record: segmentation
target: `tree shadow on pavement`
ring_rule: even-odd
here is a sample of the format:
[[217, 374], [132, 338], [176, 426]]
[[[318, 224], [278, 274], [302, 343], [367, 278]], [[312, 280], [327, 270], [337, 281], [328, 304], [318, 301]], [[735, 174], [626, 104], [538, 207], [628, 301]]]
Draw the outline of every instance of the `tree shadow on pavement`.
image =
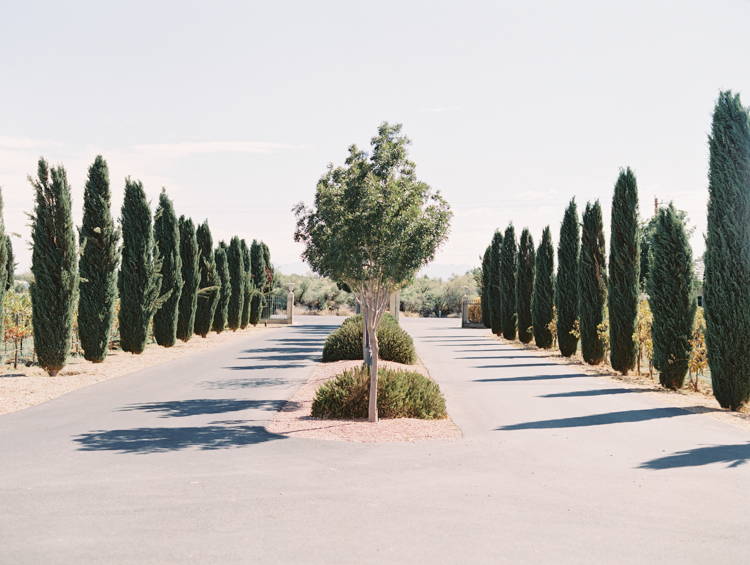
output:
[[536, 367], [545, 366], [560, 366], [556, 363], [527, 363], [525, 364], [516, 364], [494, 365], [489, 365], [475, 366], [472, 368], [485, 369], [491, 369], [514, 368]]
[[640, 422], [689, 415], [688, 411], [678, 408], [662, 408], [624, 411], [578, 417], [547, 420], [509, 425], [496, 428], [496, 431], [507, 431], [531, 429], [549, 429], [581, 427]]
[[236, 366], [222, 367], [222, 369], [233, 370], [253, 370], [276, 369], [283, 369], [300, 368], [305, 366], [301, 364], [288, 363], [290, 364], [274, 364], [250, 365]]
[[126, 406], [120, 411], [134, 411], [138, 410], [146, 412], [161, 412], [160, 417], [185, 417], [198, 415], [217, 414], [240, 411], [250, 409], [258, 409], [270, 411], [278, 411], [285, 404], [285, 400], [245, 400], [223, 399], [194, 399], [190, 400], [146, 403]]
[[[234, 379], [210, 381], [205, 381], [197, 383], [198, 385], [212, 390], [241, 389], [282, 386], [286, 386], [294, 382], [287, 379], [275, 377], [271, 378], [257, 377], [259, 378]], [[229, 369], [235, 369], [233, 366]]]
[[544, 395], [540, 395], [539, 398], [557, 398], [580, 397], [586, 397], [610, 395], [647, 392], [650, 392], [650, 389], [631, 389], [617, 388], [615, 389], [585, 390], [586, 391], [575, 391], [559, 393], [552, 393]]
[[551, 380], [586, 377], [589, 375], [581, 374], [564, 374], [562, 375], [540, 375], [516, 377], [505, 377], [481, 379], [477, 379], [471, 382], [489, 383], [487, 382], [521, 382], [545, 380]]
[[235, 420], [228, 425], [211, 425], [200, 427], [180, 427], [176, 428], [164, 427], [125, 429], [104, 431], [100, 430], [80, 435], [72, 439], [79, 444], [78, 451], [114, 451], [122, 453], [163, 453], [188, 449], [211, 450], [237, 448], [285, 438], [287, 437], [270, 433], [262, 426], [237, 424]]
[[750, 460], [750, 442], [744, 444], [707, 446], [678, 452], [671, 455], [651, 460], [638, 467], [642, 469], [660, 470], [684, 467], [695, 467], [718, 463], [726, 463], [728, 468], [737, 467], [746, 463]]

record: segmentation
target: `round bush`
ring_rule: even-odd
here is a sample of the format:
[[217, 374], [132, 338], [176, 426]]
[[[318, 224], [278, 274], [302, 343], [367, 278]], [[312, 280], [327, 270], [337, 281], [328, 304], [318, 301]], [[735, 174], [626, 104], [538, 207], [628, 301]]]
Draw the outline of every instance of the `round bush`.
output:
[[[322, 362], [333, 362], [343, 360], [359, 360], [363, 359], [362, 341], [363, 337], [363, 324], [361, 314], [346, 319], [339, 328], [329, 335], [324, 345]], [[376, 331], [379, 344], [379, 358], [383, 360], [392, 361], [404, 364], [416, 364], [417, 357], [412, 338], [400, 326], [396, 318], [385, 312]]]
[[[410, 371], [382, 368], [378, 369], [378, 413], [380, 418], [401, 418], [442, 419], [447, 417], [445, 401], [437, 383], [422, 374]], [[348, 419], [367, 418], [368, 414], [370, 379], [370, 369], [364, 366], [352, 369], [323, 384], [318, 390], [312, 405], [312, 416], [316, 418], [331, 419]]]

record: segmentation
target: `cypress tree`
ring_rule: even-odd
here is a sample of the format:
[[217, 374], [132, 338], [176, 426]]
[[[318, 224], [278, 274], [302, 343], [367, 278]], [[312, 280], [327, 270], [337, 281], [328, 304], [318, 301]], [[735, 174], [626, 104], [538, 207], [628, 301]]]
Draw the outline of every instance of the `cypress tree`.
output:
[[578, 273], [579, 281], [578, 291], [580, 335], [582, 355], [585, 362], [594, 365], [600, 364], [604, 359], [605, 353], [604, 344], [598, 333], [598, 326], [604, 322], [604, 313], [607, 291], [607, 280], [605, 256], [605, 241], [601, 208], [598, 199], [593, 206], [588, 202], [583, 215], [581, 242]]
[[215, 255], [216, 268], [219, 276], [221, 287], [219, 300], [214, 315], [212, 330], [220, 334], [226, 328], [230, 298], [232, 290], [231, 285], [230, 272], [227, 257], [227, 246], [225, 242], [221, 241], [215, 251]]
[[122, 233], [122, 259], [118, 279], [118, 288], [120, 300], [119, 320], [120, 334], [120, 344], [123, 351], [139, 354], [145, 349], [153, 316], [161, 301], [159, 297], [162, 281], [160, 273], [161, 267], [161, 259], [153, 237], [151, 211], [141, 181], [133, 181], [128, 177], [125, 184], [125, 191], [120, 220]]
[[240, 323], [240, 328], [245, 329], [249, 323], [250, 317], [251, 302], [253, 289], [252, 285], [251, 260], [250, 250], [247, 245], [245, 240], [243, 238], [240, 242], [243, 256], [244, 278], [243, 285], [244, 295], [242, 311]]
[[53, 377], [66, 365], [71, 345], [74, 314], [78, 293], [77, 251], [71, 211], [71, 197], [65, 169], [61, 166], [50, 168], [44, 159], [40, 158], [38, 165], [38, 177], [36, 181], [29, 176], [29, 180], [34, 187], [36, 199], [34, 213], [30, 215], [33, 248], [31, 270], [34, 276], [34, 282], [30, 287], [35, 352], [39, 365]]
[[185, 342], [193, 336], [196, 315], [200, 277], [199, 251], [194, 224], [191, 218], [187, 218], [183, 215], [179, 219], [178, 223], [180, 243], [181, 274], [183, 286], [179, 301], [176, 337]]
[[[13, 248], [10, 235], [6, 235], [5, 240], [7, 257], [6, 270], [7, 281], [5, 287], [6, 291], [13, 289], [14, 283], [15, 266]], [[0, 214], [2, 213], [1, 194], [0, 196]], [[4, 335], [2, 331], [0, 331], [0, 335]], [[0, 222], [2, 222], [1, 217]]]
[[100, 154], [89, 169], [87, 182], [85, 186], [82, 225], [79, 231], [79, 243], [82, 252], [79, 263], [80, 283], [78, 309], [78, 332], [85, 359], [95, 363], [102, 362], [106, 358], [115, 314], [115, 303], [117, 295], [117, 269], [120, 257], [118, 246], [120, 231], [115, 226], [111, 211], [111, 196], [108, 165]]
[[534, 339], [537, 346], [544, 349], [550, 349], [553, 344], [553, 337], [549, 325], [553, 320], [554, 290], [555, 283], [554, 276], [554, 252], [549, 225], [544, 230], [540, 244], [537, 251], [536, 257], [532, 311]]
[[534, 288], [535, 268], [535, 252], [533, 239], [528, 229], [524, 227], [519, 241], [517, 274], [516, 281], [516, 299], [518, 318], [518, 332], [519, 340], [523, 343], [530, 343], [533, 337], [532, 298]]
[[504, 233], [501, 255], [500, 278], [501, 300], [500, 316], [503, 335], [505, 339], [512, 340], [516, 338], [517, 318], [517, 308], [515, 292], [517, 268], [517, 246], [514, 227], [511, 222]]
[[490, 322], [493, 335], [499, 335], [502, 333], [501, 314], [502, 299], [501, 288], [501, 263], [503, 240], [503, 234], [497, 229], [493, 236], [490, 248], [490, 275], [489, 280], [490, 284], [489, 301]]
[[614, 188], [611, 217], [611, 237], [610, 244], [608, 301], [610, 337], [610, 357], [612, 368], [626, 375], [635, 366], [638, 349], [638, 344], [635, 338], [639, 299], [640, 247], [638, 194], [636, 178], [629, 166], [626, 170], [621, 170]]
[[161, 289], [162, 293], [170, 293], [155, 313], [153, 319], [153, 330], [156, 341], [160, 346], [171, 347], [176, 343], [176, 337], [179, 305], [183, 286], [179, 226], [172, 202], [168, 197], [164, 188], [162, 188], [154, 222], [154, 238], [162, 263], [161, 271], [162, 279]]
[[714, 395], [722, 407], [737, 410], [750, 399], [750, 282], [750, 117], [747, 109], [742, 106], [739, 96], [727, 91], [720, 94], [715, 107], [709, 143], [710, 154], [708, 215], [705, 260], [704, 306], [707, 353]]
[[572, 332], [578, 319], [578, 268], [580, 249], [580, 229], [576, 203], [573, 197], [566, 209], [560, 231], [560, 237], [558, 247], [558, 268], [556, 280], [556, 301], [558, 345], [562, 356], [569, 357], [576, 353], [579, 339]]
[[491, 328], [491, 319], [489, 293], [490, 286], [491, 266], [491, 245], [489, 245], [485, 251], [482, 262], [482, 289], [481, 302], [482, 322], [485, 328]]
[[251, 301], [250, 323], [255, 326], [259, 323], [262, 311], [263, 303], [263, 298], [262, 294], [265, 286], [266, 276], [265, 271], [266, 265], [262, 246], [257, 240], [253, 240], [250, 250], [251, 256], [251, 271], [254, 290]]
[[697, 309], [697, 298], [692, 253], [685, 227], [671, 203], [668, 208], [659, 210], [654, 236], [651, 242], [650, 275], [647, 281], [650, 308], [653, 315], [651, 330], [653, 349], [652, 361], [655, 368], [660, 371], [660, 382], [664, 387], [676, 390], [682, 388], [688, 368], [692, 347], [690, 343]]
[[262, 241], [260, 243], [264, 259], [265, 271], [265, 282], [263, 287], [262, 292], [267, 293], [271, 291], [274, 278], [274, 272], [272, 262], [271, 263], [270, 251], [267, 245]]
[[[3, 205], [2, 192], [0, 189], [0, 336], [4, 336], [4, 324], [5, 318], [4, 307], [5, 295], [10, 286], [8, 272], [8, 245], [6, 242], [10, 242], [10, 237], [5, 234], [3, 211]], [[0, 356], [0, 362], [3, 360]]]
[[208, 222], [206, 221], [197, 227], [196, 235], [199, 252], [200, 278], [200, 287], [197, 298], [197, 307], [194, 328], [195, 333], [205, 338], [211, 329], [220, 294], [221, 283], [216, 265], [213, 249], [213, 242]]
[[239, 238], [235, 236], [230, 240], [230, 244], [227, 250], [227, 260], [230, 278], [231, 293], [229, 299], [227, 322], [229, 329], [235, 331], [240, 327], [245, 293], [245, 270], [243, 260], [243, 254]]

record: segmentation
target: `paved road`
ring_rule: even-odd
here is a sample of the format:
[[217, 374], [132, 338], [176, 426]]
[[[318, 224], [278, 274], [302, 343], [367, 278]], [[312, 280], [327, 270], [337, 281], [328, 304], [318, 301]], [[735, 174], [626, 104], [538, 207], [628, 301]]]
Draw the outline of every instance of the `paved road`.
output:
[[0, 563], [522, 563], [747, 562], [750, 524], [750, 434], [704, 416], [692, 414], [488, 339], [486, 330], [461, 330], [455, 320], [406, 319], [401, 322], [416, 340], [418, 352], [446, 394], [449, 411], [465, 437], [451, 442], [370, 445], [281, 438], [262, 429], [311, 372], [325, 336], [342, 319], [306, 318], [297, 326], [256, 334], [244, 340], [86, 388], [38, 406], [0, 418]]

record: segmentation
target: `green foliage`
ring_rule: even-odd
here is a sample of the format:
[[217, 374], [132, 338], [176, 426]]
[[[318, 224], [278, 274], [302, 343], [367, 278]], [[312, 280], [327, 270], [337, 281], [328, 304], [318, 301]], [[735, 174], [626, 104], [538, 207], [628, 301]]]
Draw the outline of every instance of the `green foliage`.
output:
[[653, 315], [651, 334], [653, 349], [652, 363], [660, 372], [659, 378], [662, 385], [674, 390], [682, 388], [689, 366], [692, 348], [691, 344], [697, 308], [696, 286], [694, 281], [692, 251], [685, 228], [672, 204], [668, 208], [659, 210], [657, 226], [651, 244], [651, 257], [650, 276], [647, 282], [650, 309]]
[[503, 244], [503, 234], [497, 229], [494, 234], [490, 247], [490, 275], [489, 279], [490, 283], [489, 306], [490, 322], [492, 333], [499, 336], [502, 332], [502, 304], [501, 263]]
[[155, 312], [153, 320], [153, 330], [156, 341], [160, 346], [171, 347], [176, 343], [176, 337], [179, 305], [183, 286], [182, 271], [182, 264], [180, 252], [180, 237], [178, 221], [171, 201], [163, 187], [159, 200], [154, 222], [154, 238], [162, 263], [161, 272], [162, 279], [161, 292], [170, 295], [163, 300], [160, 308]]
[[469, 272], [462, 276], [454, 275], [447, 281], [437, 278], [430, 279], [427, 275], [417, 278], [401, 289], [401, 309], [408, 312], [415, 312], [425, 317], [434, 316], [444, 317], [451, 314], [460, 314], [462, 306], [463, 286], [467, 286], [469, 299], [475, 298], [477, 294], [477, 285], [473, 273]]
[[212, 330], [220, 334], [226, 328], [231, 291], [231, 283], [229, 267], [227, 257], [227, 246], [225, 242], [221, 241], [214, 254], [216, 266], [221, 286], [219, 300], [214, 315]]
[[582, 355], [585, 362], [594, 365], [600, 364], [605, 359], [605, 345], [597, 328], [605, 321], [605, 307], [607, 291], [607, 280], [605, 256], [605, 241], [601, 208], [598, 199], [593, 206], [587, 202], [583, 217], [578, 273], [579, 325]]
[[625, 170], [621, 170], [614, 188], [611, 217], [611, 237], [610, 244], [608, 301], [610, 340], [610, 361], [613, 369], [626, 374], [635, 367], [638, 350], [638, 344], [634, 337], [639, 304], [639, 284], [640, 256], [638, 191], [635, 175], [629, 167]]
[[516, 300], [518, 316], [518, 332], [519, 340], [523, 343], [530, 343], [533, 337], [532, 316], [532, 297], [534, 288], [535, 268], [535, 252], [533, 239], [528, 229], [524, 228], [519, 242], [516, 287]]
[[559, 348], [562, 356], [569, 357], [576, 353], [579, 339], [577, 332], [573, 333], [578, 319], [578, 267], [580, 251], [580, 229], [575, 198], [572, 198], [566, 209], [560, 231], [560, 238], [558, 246], [558, 268], [556, 280], [556, 296], [557, 332]]
[[119, 319], [120, 341], [121, 348], [125, 351], [137, 354], [142, 353], [145, 348], [153, 316], [161, 302], [159, 298], [162, 282], [160, 273], [162, 261], [153, 238], [150, 209], [142, 183], [138, 181], [131, 181], [129, 176], [126, 180], [124, 199], [121, 212], [122, 246], [122, 259], [118, 279], [118, 286], [120, 301]]
[[255, 326], [259, 323], [264, 305], [265, 305], [265, 299], [261, 292], [257, 290], [253, 290], [251, 297], [251, 307], [249, 319], [249, 323], [254, 326]]
[[[322, 361], [328, 362], [363, 359], [363, 329], [362, 314], [345, 319], [340, 328], [329, 334], [324, 345]], [[411, 336], [402, 329], [395, 318], [388, 313], [384, 313], [376, 330], [379, 344], [379, 359], [405, 364], [416, 364], [417, 357]]]
[[[33, 248], [31, 270], [34, 276], [34, 283], [30, 287], [35, 351], [39, 365], [53, 376], [66, 365], [71, 344], [75, 310], [78, 294], [79, 279], [77, 269], [77, 256], [75, 236], [71, 212], [71, 197], [65, 169], [61, 166], [49, 168], [45, 160], [40, 158], [38, 164], [38, 177], [36, 181], [29, 176], [29, 180], [34, 187], [36, 201], [34, 211], [30, 216]], [[6, 257], [1, 257], [0, 263], [4, 271]], [[5, 276], [0, 276], [0, 280], [5, 280]]]
[[274, 272], [272, 262], [271, 263], [270, 251], [268, 247], [265, 243], [261, 241], [260, 244], [262, 251], [265, 269], [265, 278], [264, 285], [262, 290], [264, 293], [268, 293], [272, 287], [273, 282], [274, 278]]
[[544, 229], [541, 242], [536, 253], [535, 262], [535, 271], [532, 310], [533, 332], [536, 345], [544, 349], [550, 349], [553, 345], [553, 336], [551, 326], [555, 317], [554, 306], [554, 287], [555, 283], [554, 276], [554, 252], [549, 225]]
[[240, 328], [245, 329], [249, 323], [250, 317], [251, 302], [253, 287], [252, 283], [251, 262], [251, 254], [245, 240], [243, 238], [240, 242], [243, 260], [244, 274], [242, 286], [244, 294], [242, 310], [240, 318]]
[[178, 224], [180, 243], [181, 274], [183, 285], [178, 307], [178, 315], [176, 335], [180, 340], [186, 342], [192, 337], [194, 330], [200, 282], [200, 259], [197, 239], [194, 224], [191, 218], [187, 218], [183, 215], [179, 219]]
[[[0, 190], [0, 336], [4, 336], [5, 330], [4, 326], [5, 318], [4, 308], [6, 292], [9, 290], [8, 279], [8, 245], [6, 242], [10, 242], [10, 237], [5, 234], [3, 211], [3, 204], [2, 193]], [[0, 361], [2, 361], [1, 356]]]
[[710, 151], [708, 216], [705, 259], [704, 303], [707, 351], [714, 395], [722, 407], [737, 410], [750, 399], [750, 291], [750, 117], [746, 108], [742, 106], [739, 96], [727, 91], [720, 93], [714, 112], [709, 144]]
[[[639, 288], [645, 290], [649, 272], [649, 255], [658, 217], [657, 213], [647, 220], [640, 222], [639, 234], [640, 248], [640, 259]], [[689, 219], [686, 211], [680, 210], [676, 210], [677, 216], [681, 221], [687, 234], [689, 239], [693, 233], [696, 227], [689, 227]]]
[[227, 250], [227, 260], [230, 278], [231, 293], [229, 298], [227, 324], [230, 330], [236, 331], [240, 326], [245, 294], [245, 269], [243, 261], [243, 253], [239, 237], [235, 236], [230, 240], [230, 244]]
[[[378, 372], [378, 414], [384, 418], [400, 418], [443, 419], [447, 417], [445, 400], [436, 382], [417, 372], [381, 368]], [[312, 416], [316, 418], [333, 419], [354, 419], [367, 417], [370, 389], [370, 369], [367, 365], [344, 372], [334, 379], [323, 384], [318, 390], [312, 405]]]
[[115, 302], [117, 295], [117, 268], [120, 257], [118, 246], [120, 231], [115, 227], [111, 212], [111, 196], [108, 167], [106, 162], [100, 154], [89, 169], [87, 182], [84, 191], [83, 220], [79, 233], [79, 240], [81, 251], [79, 266], [80, 283], [77, 319], [78, 323], [78, 333], [85, 360], [93, 362], [102, 362], [106, 357], [115, 315]]
[[204, 221], [196, 230], [196, 237], [199, 251], [200, 283], [197, 300], [197, 306], [194, 329], [195, 333], [205, 338], [211, 328], [220, 294], [221, 282], [216, 265], [213, 248], [213, 241], [208, 222]]
[[486, 249], [482, 259], [482, 273], [481, 302], [482, 322], [485, 328], [491, 329], [490, 295], [491, 261], [492, 248], [490, 244]]
[[[12, 290], [14, 285], [15, 264], [14, 257], [13, 248], [10, 235], [5, 235], [6, 253], [6, 279], [7, 281], [5, 287], [6, 291]], [[0, 202], [0, 212], [2, 212], [2, 206]], [[0, 259], [2, 256], [2, 250], [0, 250]], [[0, 223], [2, 223], [2, 219], [0, 217]], [[0, 285], [2, 280], [0, 277]], [[2, 198], [0, 195], [0, 201]], [[1, 273], [1, 266], [0, 271]]]
[[500, 265], [500, 289], [501, 295], [500, 318], [503, 336], [505, 339], [512, 340], [516, 339], [517, 315], [516, 298], [515, 293], [517, 269], [517, 246], [514, 227], [512, 223], [506, 228], [503, 240]]
[[[265, 258], [262, 243], [254, 239], [250, 247], [251, 261], [251, 277], [253, 288], [262, 295], [265, 288], [267, 279]], [[257, 298], [253, 297], [251, 301], [250, 323], [255, 326], [260, 319], [262, 307], [264, 301], [262, 296]]]
[[355, 297], [329, 278], [321, 277], [311, 273], [307, 275], [285, 275], [277, 270], [274, 277], [274, 287], [272, 291], [272, 295], [285, 297], [288, 293], [288, 284], [294, 283], [295, 306], [305, 308], [311, 312], [338, 315], [341, 308], [348, 314], [355, 306]]

